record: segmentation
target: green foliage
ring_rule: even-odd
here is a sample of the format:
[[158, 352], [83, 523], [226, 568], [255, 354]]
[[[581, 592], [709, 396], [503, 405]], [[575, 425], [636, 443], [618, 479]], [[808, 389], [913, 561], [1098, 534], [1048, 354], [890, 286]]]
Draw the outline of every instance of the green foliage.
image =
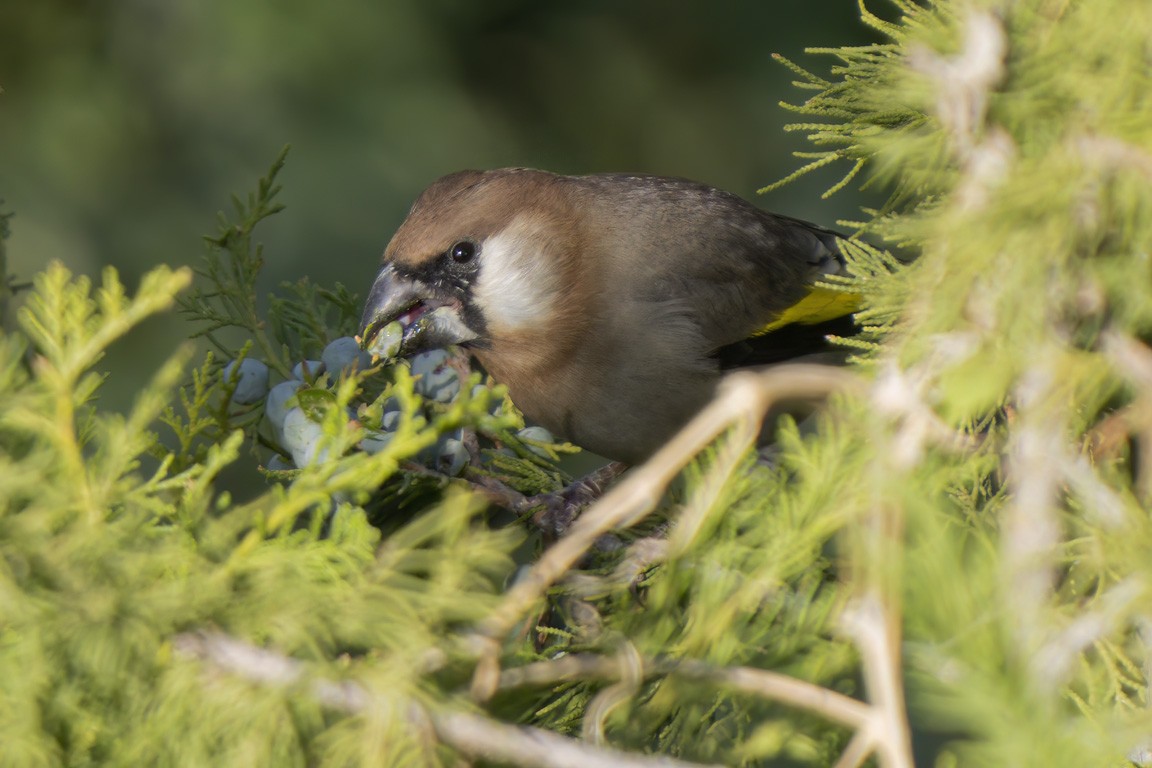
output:
[[877, 270], [875, 259], [854, 262], [884, 346], [871, 363], [878, 374], [868, 413], [854, 419], [872, 451], [895, 454], [873, 462], [850, 484], [872, 488], [871, 501], [905, 533], [886, 550], [898, 568], [879, 577], [899, 594], [906, 636], [908, 687], [914, 719], [957, 739], [948, 754], [965, 765], [1117, 765], [1146, 742], [1152, 723], [1147, 712], [1145, 627], [1152, 577], [1145, 560], [1122, 553], [1149, 550], [1148, 475], [1141, 456], [1146, 449], [1150, 279], [1152, 121], [1142, 95], [1152, 84], [1146, 48], [1152, 17], [1146, 5], [1100, 0], [1094, 2], [917, 6], [900, 2], [900, 24], [878, 23], [893, 41], [886, 45], [834, 52], [844, 63], [834, 84], [800, 73], [820, 92], [796, 110], [830, 122], [794, 126], [825, 147], [818, 161], [864, 161], [871, 177], [892, 185], [893, 199], [862, 229], [921, 252], [913, 265]]
[[[163, 366], [126, 416], [101, 411], [94, 401], [104, 378], [92, 370], [112, 341], [173, 303], [192, 278], [190, 270], [154, 269], [131, 298], [111, 268], [97, 287], [54, 263], [37, 277], [32, 294], [19, 313], [19, 330], [0, 337], [0, 454], [1, 648], [4, 765], [102, 764], [297, 764], [313, 760], [375, 763], [363, 740], [393, 739], [396, 756], [425, 749], [400, 720], [333, 721], [313, 700], [240, 682], [212, 684], [173, 650], [180, 631], [217, 628], [350, 675], [361, 664], [396, 696], [428, 696], [435, 688], [420, 670], [443, 667], [449, 627], [478, 620], [494, 599], [521, 534], [484, 525], [477, 502], [455, 491], [401, 523], [383, 546], [361, 503], [397, 476], [400, 462], [433, 442], [438, 433], [475, 420], [499, 433], [516, 425], [515, 417], [489, 415], [487, 394], [468, 396], [424, 419], [410, 377], [402, 373], [376, 398], [397, 397], [406, 412], [396, 440], [375, 456], [360, 452], [289, 473], [292, 478], [239, 505], [215, 488], [216, 479], [260, 429], [259, 410], [230, 404], [231, 388], [210, 353], [179, 393], [179, 407], [170, 404], [192, 349], [183, 347]], [[211, 320], [261, 333], [251, 289], [260, 251], [250, 240], [254, 224], [272, 211], [274, 169], [232, 224], [224, 222], [206, 261], [209, 283], [181, 300], [192, 310], [212, 306]], [[347, 416], [364, 374], [338, 380], [318, 412], [335, 455], [353, 445], [359, 429]], [[158, 419], [175, 433], [176, 445], [165, 449], [150, 428]], [[162, 458], [145, 472], [147, 454]]]
[[[156, 269], [131, 297], [110, 269], [98, 287], [55, 264], [43, 271], [0, 343], [0, 757], [3, 765], [449, 765], [504, 756], [457, 718], [473, 717], [517, 750], [560, 733], [594, 765], [622, 758], [606, 748], [737, 765], [860, 765], [871, 752], [882, 766], [910, 766], [909, 717], [918, 764], [1075, 766], [1145, 762], [1151, 728], [1146, 675], [1150, 599], [1152, 400], [1152, 126], [1147, 107], [1152, 9], [1118, 0], [921, 6], [899, 1], [899, 22], [864, 18], [890, 38], [884, 45], [829, 51], [843, 62], [827, 80], [789, 63], [814, 96], [796, 108], [819, 153], [807, 168], [847, 161], [846, 184], [858, 174], [893, 191], [889, 203], [858, 225], [874, 240], [919, 257], [898, 259], [877, 245], [847, 244], [853, 275], [843, 284], [866, 299], [851, 382], [818, 419], [780, 424], [770, 462], [739, 456], [739, 429], [729, 430], [673, 483], [640, 489], [659, 509], [577, 553], [556, 578], [542, 578], [540, 544], [530, 516], [567, 478], [556, 462], [570, 447], [532, 440], [502, 391], [471, 375], [450, 402], [428, 400], [405, 364], [326, 373], [301, 383], [294, 401], [320, 431], [318, 459], [273, 471], [242, 500], [222, 490], [223, 471], [291, 455], [260, 402], [239, 404], [217, 357], [262, 359], [279, 379], [356, 325], [357, 301], [348, 291], [300, 281], [262, 303], [255, 291], [264, 258], [254, 228], [275, 211], [282, 158], [211, 239], [196, 287], [189, 270]], [[180, 347], [124, 416], [99, 408], [100, 358], [117, 337], [178, 302], [216, 349], [187, 372], [192, 347]], [[471, 448], [457, 479], [421, 463], [426, 451], [457, 429]], [[359, 449], [392, 407], [400, 414], [392, 437], [377, 453]], [[511, 722], [538, 729], [525, 741], [501, 728]], [[522, 519], [492, 513], [497, 498]]]
[[[394, 475], [401, 450], [356, 456], [300, 472], [293, 483], [272, 488], [246, 504], [234, 505], [212, 488], [215, 477], [239, 455], [242, 434], [234, 431], [190, 460], [187, 452], [172, 454], [153, 472], [141, 474], [141, 458], [155, 443], [148, 427], [163, 411], [189, 355], [181, 351], [160, 371], [125, 418], [92, 406], [102, 378], [88, 370], [111, 341], [155, 312], [170, 306], [191, 277], [189, 271], [155, 270], [131, 299], [110, 269], [97, 289], [54, 264], [36, 279], [35, 290], [19, 316], [21, 332], [0, 338], [0, 437], [5, 447], [0, 471], [2, 583], [3, 762], [7, 765], [98, 764], [284, 764], [346, 750], [354, 729], [335, 729], [312, 702], [238, 683], [210, 684], [172, 653], [175, 633], [196, 628], [220, 628], [314, 661], [343, 659], [342, 673], [362, 662], [402, 690], [419, 688], [418, 672], [449, 626], [479, 618], [511, 564], [508, 556], [518, 536], [482, 526], [476, 503], [455, 493], [399, 530], [384, 548], [361, 507], [331, 501], [334, 495], [363, 493]], [[185, 400], [194, 422], [210, 388], [203, 368], [196, 374], [198, 393]], [[301, 737], [318, 742], [302, 751]]]

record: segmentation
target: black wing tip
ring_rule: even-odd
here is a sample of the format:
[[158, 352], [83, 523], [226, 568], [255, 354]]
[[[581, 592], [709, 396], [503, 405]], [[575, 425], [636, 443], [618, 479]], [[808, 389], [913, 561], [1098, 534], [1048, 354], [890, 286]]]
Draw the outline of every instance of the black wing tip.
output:
[[791, 324], [765, 334], [753, 337], [719, 348], [713, 354], [721, 370], [730, 370], [738, 368], [782, 363], [805, 356], [839, 349], [829, 340], [829, 336], [848, 337], [856, 335], [860, 330], [849, 314], [829, 320], [812, 324]]

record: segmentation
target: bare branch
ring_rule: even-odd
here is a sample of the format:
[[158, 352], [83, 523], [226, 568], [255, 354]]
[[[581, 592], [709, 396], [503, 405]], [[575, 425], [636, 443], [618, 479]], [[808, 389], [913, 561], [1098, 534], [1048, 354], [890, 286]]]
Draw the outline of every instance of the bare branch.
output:
[[691, 763], [668, 757], [635, 755], [603, 747], [598, 747], [544, 730], [525, 726], [513, 726], [483, 716], [460, 712], [432, 714], [433, 726], [440, 738], [455, 748], [470, 755], [526, 768], [666, 768], [696, 768], [703, 764]]
[[722, 441], [711, 464], [704, 476], [694, 486], [690, 497], [678, 512], [668, 537], [666, 556], [684, 552], [695, 539], [710, 514], [715, 512], [716, 502], [738, 468], [747, 451], [748, 445], [743, 435], [734, 435], [729, 439]]
[[[584, 555], [601, 535], [616, 528], [629, 527], [644, 518], [658, 503], [666, 487], [684, 466], [730, 425], [736, 424], [738, 432], [732, 436], [733, 445], [752, 446], [765, 414], [772, 404], [785, 399], [809, 399], [825, 397], [832, 392], [859, 383], [857, 377], [849, 371], [828, 366], [795, 364], [777, 367], [764, 372], [733, 374], [725, 380], [718, 396], [679, 433], [646, 463], [636, 468], [578, 519], [567, 536], [549, 548], [521, 581], [508, 591], [503, 601], [479, 628], [481, 635], [490, 638], [502, 637], [515, 626], [545, 592]], [[474, 691], [482, 699], [487, 697], [482, 689]]]
[[939, 366], [956, 362], [956, 357], [944, 358], [939, 352], [924, 364], [907, 370], [903, 369], [892, 358], [884, 362], [872, 386], [871, 399], [877, 411], [898, 422], [898, 429], [888, 454], [897, 468], [906, 469], [917, 465], [923, 457], [926, 446], [931, 445], [953, 451], [968, 451], [977, 447], [978, 442], [973, 438], [948, 426], [928, 405], [927, 391], [935, 380]]
[[596, 744], [604, 743], [604, 724], [610, 712], [637, 694], [644, 677], [644, 663], [633, 643], [625, 642], [613, 660], [617, 669], [616, 678], [620, 681], [599, 692], [589, 703], [585, 711], [582, 727], [582, 735], [586, 741]]
[[[407, 702], [408, 715], [416, 721], [429, 723], [442, 741], [470, 757], [488, 759], [526, 768], [698, 768], [702, 765], [666, 757], [637, 755], [589, 744], [537, 728], [510, 725], [479, 714], [428, 710], [415, 702]], [[311, 678], [302, 662], [219, 633], [201, 632], [178, 635], [173, 643], [179, 653], [205, 662], [216, 668], [256, 683], [276, 687], [306, 684], [309, 694], [324, 706], [346, 712], [357, 713], [369, 708], [376, 697], [358, 682], [340, 682]]]
[[923, 46], [914, 48], [908, 57], [911, 66], [932, 78], [937, 85], [936, 114], [950, 138], [953, 152], [966, 174], [955, 191], [962, 208], [978, 207], [985, 199], [985, 192], [1003, 177], [1015, 154], [1015, 147], [1010, 136], [1003, 129], [985, 127], [989, 97], [992, 91], [1003, 79], [1008, 46], [1006, 33], [1000, 20], [990, 11], [972, 11], [968, 17], [962, 51], [956, 57], [943, 57]]
[[[174, 640], [174, 648], [181, 654], [207, 662], [224, 671], [250, 681], [274, 687], [287, 687], [305, 682], [306, 671], [303, 664], [297, 660], [252, 645], [220, 633], [209, 632], [179, 634]], [[325, 707], [347, 712], [359, 712], [369, 705], [369, 694], [357, 684], [324, 680], [310, 680], [308, 693]]]
[[1145, 597], [1147, 591], [1143, 580], [1133, 575], [1108, 589], [1097, 601], [1100, 606], [1094, 610], [1084, 611], [1059, 632], [1055, 632], [1036, 652], [1032, 661], [1032, 667], [1037, 670], [1037, 674], [1051, 681], [1053, 687], [1062, 684], [1070, 675], [1085, 649], [1102, 638], [1114, 632], [1127, 621], [1137, 600]]
[[856, 733], [835, 764], [833, 768], [859, 768], [872, 753], [875, 747], [875, 740], [870, 730], [861, 730]]
[[1132, 383], [1147, 391], [1152, 389], [1152, 351], [1142, 342], [1128, 335], [1111, 331], [1102, 334], [1102, 347], [1107, 356]]
[[753, 694], [811, 711], [835, 722], [866, 731], [871, 728], [874, 717], [870, 707], [866, 704], [823, 687], [771, 671], [747, 667], [718, 668], [704, 664], [691, 662], [677, 666], [675, 673], [682, 675], [715, 682], [739, 691]]
[[654, 530], [652, 535], [635, 541], [627, 547], [625, 554], [609, 574], [601, 575], [576, 571], [566, 577], [563, 582], [567, 593], [573, 597], [583, 599], [590, 599], [621, 589], [632, 589], [638, 586], [640, 580], [645, 571], [665, 561], [667, 557], [668, 545], [666, 536], [667, 524], [662, 524]]
[[1118, 170], [1135, 170], [1152, 181], [1152, 158], [1144, 149], [1126, 141], [1114, 137], [1091, 134], [1086, 134], [1073, 139], [1073, 146], [1083, 155], [1086, 160]]
[[891, 618], [887, 614], [884, 604], [876, 594], [869, 594], [859, 599], [843, 614], [843, 624], [846, 632], [853, 640], [861, 654], [865, 683], [871, 704], [873, 746], [883, 768], [914, 768], [900, 666], [899, 638], [892, 635]]
[[941, 56], [923, 46], [914, 47], [908, 57], [911, 66], [936, 80], [938, 88], [936, 114], [952, 138], [954, 151], [962, 158], [966, 158], [973, 148], [986, 117], [989, 94], [1003, 79], [1005, 58], [1007, 51], [1007, 38], [1001, 23], [990, 11], [974, 11], [969, 14], [962, 51], [955, 57]]
[[[643, 663], [643, 677], [663, 675], [684, 677], [717, 685], [793, 706], [820, 715], [831, 721], [856, 729], [871, 729], [873, 716], [867, 704], [814, 684], [775, 672], [748, 667], [720, 667], [692, 660], [648, 660]], [[540, 686], [575, 680], [602, 679], [617, 680], [622, 672], [618, 660], [589, 654], [567, 656], [551, 661], [544, 661], [506, 670], [500, 674], [499, 689], [504, 690], [525, 686]]]
[[1132, 337], [1114, 331], [1103, 334], [1102, 345], [1107, 356], [1125, 377], [1139, 390], [1139, 394], [1128, 408], [1132, 434], [1140, 449], [1136, 453], [1133, 484], [1138, 497], [1147, 504], [1152, 498], [1152, 351], [1142, 342]]
[[1059, 465], [1051, 460], [1054, 446], [1060, 446], [1064, 438], [1062, 424], [1041, 408], [1053, 385], [1053, 375], [1048, 366], [1039, 364], [1026, 372], [1015, 394], [1019, 407], [1018, 423], [1012, 434], [1007, 465], [1012, 498], [1003, 515], [1001, 547], [1002, 555], [1003, 583], [1013, 585], [1005, 596], [1016, 642], [1018, 658], [1030, 667], [1032, 680], [1040, 690], [1052, 690], [1046, 670], [1035, 668], [1035, 652], [1042, 644], [1049, 627], [1048, 610], [1056, 580], [1056, 557], [1062, 534], [1057, 508], [1062, 480]]

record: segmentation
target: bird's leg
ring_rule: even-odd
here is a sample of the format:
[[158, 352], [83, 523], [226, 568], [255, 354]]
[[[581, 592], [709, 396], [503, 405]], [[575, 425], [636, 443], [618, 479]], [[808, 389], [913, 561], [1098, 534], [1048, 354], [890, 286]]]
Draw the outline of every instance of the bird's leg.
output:
[[[465, 481], [477, 493], [486, 498], [491, 503], [518, 515], [525, 514], [530, 510], [542, 507], [531, 517], [532, 523], [550, 539], [558, 539], [565, 535], [582, 510], [601, 496], [608, 484], [629, 468], [627, 464], [616, 462], [611, 462], [561, 489], [529, 496], [525, 496], [494, 477], [484, 476], [470, 478]], [[453, 478], [414, 462], [404, 462], [401, 467], [404, 471], [451, 481]], [[465, 443], [471, 453], [475, 446], [468, 445], [468, 435], [466, 430]]]
[[628, 465], [618, 462], [611, 462], [558, 491], [539, 494], [525, 499], [523, 504], [527, 507], [543, 504], [543, 508], [533, 516], [532, 521], [546, 536], [553, 538], [562, 538], [583, 509], [602, 495], [607, 485], [627, 469]]

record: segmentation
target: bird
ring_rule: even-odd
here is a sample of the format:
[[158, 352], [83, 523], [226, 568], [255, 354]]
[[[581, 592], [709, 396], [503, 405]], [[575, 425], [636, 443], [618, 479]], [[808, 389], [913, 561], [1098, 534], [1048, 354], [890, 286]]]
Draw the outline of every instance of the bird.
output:
[[801, 220], [768, 212], [734, 194], [703, 183], [674, 177], [620, 173], [564, 175], [528, 168], [459, 171], [437, 179], [420, 194], [388, 244], [365, 303], [359, 339], [371, 351], [387, 329], [395, 336], [386, 354], [404, 357], [453, 344], [465, 349], [496, 382], [507, 386], [510, 398], [526, 418], [596, 455], [629, 465], [645, 461], [711, 400], [721, 379], [732, 369], [769, 365], [829, 352], [829, 336], [851, 336], [860, 296], [822, 282], [847, 270], [837, 232]]

